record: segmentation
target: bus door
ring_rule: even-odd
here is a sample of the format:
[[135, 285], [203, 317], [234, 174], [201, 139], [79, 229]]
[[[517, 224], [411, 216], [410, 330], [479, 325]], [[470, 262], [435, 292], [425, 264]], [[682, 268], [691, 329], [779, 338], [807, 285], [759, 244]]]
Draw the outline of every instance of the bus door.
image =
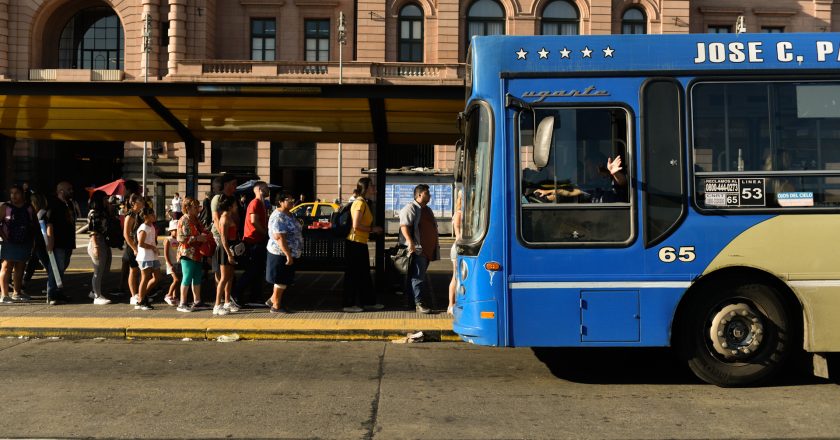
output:
[[640, 196], [638, 192], [637, 112], [642, 78], [510, 79], [508, 93], [530, 104], [523, 109], [508, 111], [513, 168], [510, 185], [511, 211], [516, 212], [516, 221], [511, 223], [509, 258], [509, 345], [530, 346], [561, 346], [638, 344], [641, 339], [641, 313], [640, 292], [645, 286], [643, 250], [638, 224]]

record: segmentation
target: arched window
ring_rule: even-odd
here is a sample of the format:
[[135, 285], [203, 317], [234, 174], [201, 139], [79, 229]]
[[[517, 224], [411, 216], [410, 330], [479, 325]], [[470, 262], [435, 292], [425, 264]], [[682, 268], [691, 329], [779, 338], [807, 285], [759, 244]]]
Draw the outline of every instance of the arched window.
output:
[[579, 35], [579, 15], [576, 7], [568, 1], [563, 0], [551, 1], [544, 9], [541, 24], [541, 35]]
[[398, 61], [403, 62], [423, 62], [423, 11], [415, 4], [408, 4], [401, 8], [399, 15], [399, 48]]
[[645, 15], [640, 9], [635, 8], [631, 8], [626, 10], [622, 17], [622, 34], [645, 34], [646, 32], [647, 23]]
[[469, 45], [469, 41], [472, 36], [480, 35], [503, 35], [505, 32], [505, 16], [504, 11], [498, 2], [491, 0], [477, 0], [470, 6], [467, 16], [467, 45]]
[[59, 68], [123, 70], [124, 62], [124, 33], [119, 19], [113, 10], [107, 7], [93, 7], [81, 11], [71, 18], [62, 31], [59, 43]]

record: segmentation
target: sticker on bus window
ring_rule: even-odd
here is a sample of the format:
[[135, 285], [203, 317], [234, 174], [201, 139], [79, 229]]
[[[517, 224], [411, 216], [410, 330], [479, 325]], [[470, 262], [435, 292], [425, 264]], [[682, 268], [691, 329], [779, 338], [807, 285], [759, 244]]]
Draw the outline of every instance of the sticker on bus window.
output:
[[766, 206], [765, 192], [765, 178], [717, 178], [715, 179], [705, 179], [704, 184], [705, 193], [704, 202], [706, 207], [722, 208], [745, 207], [762, 207]]
[[814, 192], [782, 192], [777, 194], [777, 200], [779, 205], [783, 207], [810, 207], [814, 206]]

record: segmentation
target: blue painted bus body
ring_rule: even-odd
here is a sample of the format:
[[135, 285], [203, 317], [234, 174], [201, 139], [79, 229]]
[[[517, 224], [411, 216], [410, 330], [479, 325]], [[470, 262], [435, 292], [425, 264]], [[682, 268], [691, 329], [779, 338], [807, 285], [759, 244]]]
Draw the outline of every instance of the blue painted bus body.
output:
[[[738, 72], [761, 74], [837, 69], [840, 38], [837, 34], [780, 34], [702, 35], [668, 36], [482, 37], [473, 38], [469, 62], [471, 67], [468, 104], [484, 101], [493, 111], [492, 167], [488, 226], [476, 256], [459, 256], [459, 279], [464, 265], [468, 277], [459, 281], [463, 287], [457, 296], [454, 329], [466, 341], [483, 345], [528, 346], [669, 346], [674, 313], [684, 293], [726, 245], [749, 228], [771, 218], [772, 214], [710, 216], [699, 213], [690, 202], [693, 191], [691, 179], [685, 178], [685, 216], [662, 242], [646, 249], [640, 227], [643, 223], [640, 139], [640, 92], [645, 80], [665, 77], [677, 80], [686, 94], [695, 77]], [[628, 245], [583, 248], [527, 246], [519, 236], [517, 224], [518, 198], [515, 119], [518, 110], [504, 106], [507, 93], [535, 105], [598, 104], [625, 108], [631, 115], [629, 150], [635, 225], [632, 241]], [[680, 247], [694, 245], [697, 258], [685, 264], [664, 263], [658, 252], [664, 246]], [[691, 176], [687, 133], [685, 139], [683, 176]], [[493, 272], [483, 268], [486, 261], [500, 262], [501, 270]], [[682, 103], [686, 126], [690, 125], [686, 103]], [[609, 96], [592, 96], [597, 91], [609, 91]]]

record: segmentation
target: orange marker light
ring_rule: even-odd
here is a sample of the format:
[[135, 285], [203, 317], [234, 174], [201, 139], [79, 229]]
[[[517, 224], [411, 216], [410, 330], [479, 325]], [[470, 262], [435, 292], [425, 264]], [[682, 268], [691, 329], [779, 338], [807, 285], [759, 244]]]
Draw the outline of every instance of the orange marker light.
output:
[[493, 312], [482, 311], [480, 315], [482, 319], [494, 319], [495, 317], [495, 313]]
[[486, 270], [491, 271], [498, 271], [502, 268], [501, 267], [500, 263], [492, 261], [485, 263], [484, 267], [485, 267]]

